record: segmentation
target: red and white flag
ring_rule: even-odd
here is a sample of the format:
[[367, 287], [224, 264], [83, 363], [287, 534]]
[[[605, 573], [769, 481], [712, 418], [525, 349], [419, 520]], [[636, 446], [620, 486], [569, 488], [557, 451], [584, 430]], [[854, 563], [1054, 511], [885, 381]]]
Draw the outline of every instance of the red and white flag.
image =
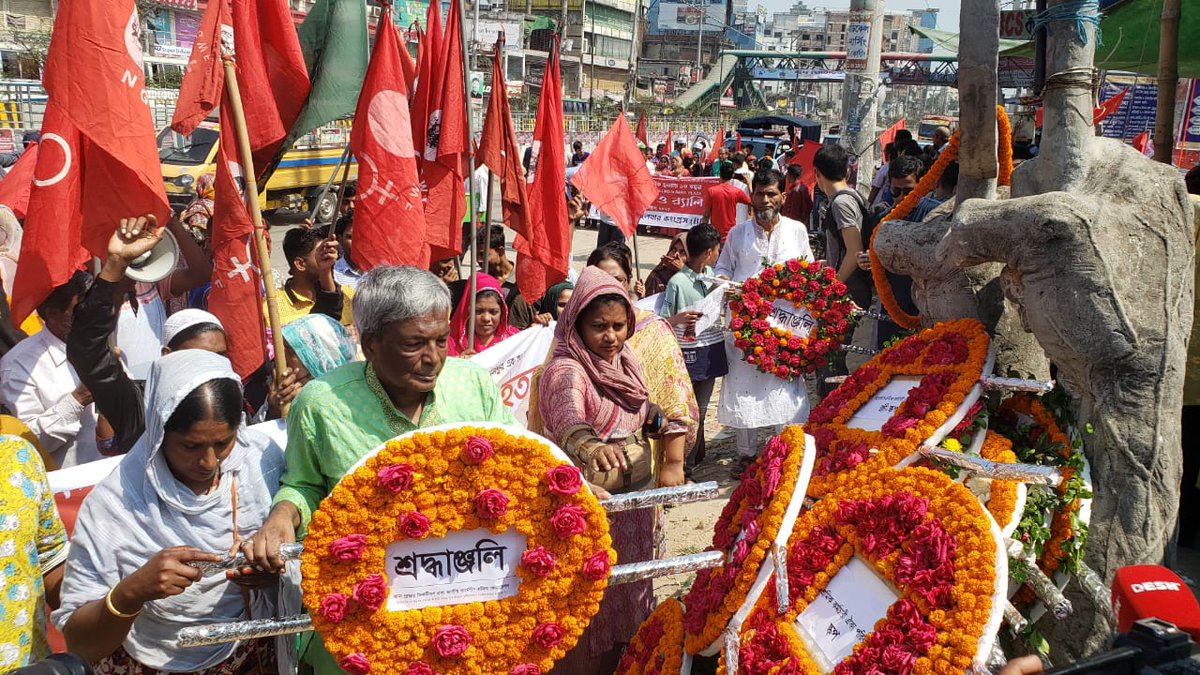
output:
[[151, 213], [164, 225], [170, 212], [164, 192], [152, 118], [145, 97], [141, 43], [142, 24], [134, 0], [94, 0], [65, 3], [59, 8], [44, 71], [44, 84], [48, 98], [42, 129], [42, 141], [34, 168], [21, 257], [14, 280], [12, 318], [19, 325], [55, 287], [66, 282], [89, 254], [104, 257], [108, 241], [121, 218]]
[[540, 97], [527, 177], [531, 216], [529, 238], [518, 237], [515, 242], [518, 258], [516, 268], [518, 287], [525, 298], [541, 298], [550, 286], [566, 278], [569, 264], [571, 243], [565, 191], [565, 152], [563, 142], [563, 115], [562, 90], [557, 38], [555, 38], [547, 62]]
[[494, 46], [492, 87], [479, 148], [476, 157], [479, 164], [487, 166], [493, 175], [493, 180], [499, 179], [504, 224], [519, 235], [528, 237], [531, 219], [524, 170], [516, 140], [502, 67], [503, 60], [500, 44]]
[[376, 41], [360, 95], [350, 140], [351, 148], [358, 161], [358, 178], [353, 255], [355, 265], [367, 271], [379, 265], [408, 265], [428, 268], [430, 250], [425, 242], [425, 220], [412, 136], [408, 92], [400, 50], [404, 49], [392, 20], [390, 7], [385, 3], [376, 36]]
[[638, 222], [648, 206], [657, 199], [659, 191], [623, 115], [618, 117], [591, 155], [588, 162], [584, 162], [572, 178], [572, 184], [579, 188], [592, 204], [611, 219], [627, 238], [635, 235]]
[[469, 149], [465, 113], [466, 94], [462, 59], [461, 6], [459, 0], [451, 0], [441, 51], [443, 68], [437, 89], [432, 92], [422, 174], [427, 190], [425, 207], [426, 239], [430, 245], [432, 259], [437, 260], [456, 256], [462, 252], [462, 225], [466, 211], [464, 188], [466, 173], [464, 166]]

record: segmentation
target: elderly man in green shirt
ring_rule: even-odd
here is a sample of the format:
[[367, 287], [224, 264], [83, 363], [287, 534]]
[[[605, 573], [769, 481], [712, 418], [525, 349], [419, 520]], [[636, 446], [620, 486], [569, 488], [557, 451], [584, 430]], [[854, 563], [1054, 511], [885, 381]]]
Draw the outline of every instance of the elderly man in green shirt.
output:
[[[348, 471], [367, 453], [400, 434], [439, 424], [488, 422], [516, 424], [487, 371], [464, 360], [446, 357], [451, 305], [449, 289], [434, 274], [411, 267], [378, 267], [362, 277], [351, 305], [366, 361], [347, 364], [306, 385], [293, 404], [287, 416], [288, 437], [287, 466], [270, 514], [260, 531], [242, 546], [250, 564], [282, 570], [279, 547], [305, 531], [316, 508]], [[316, 640], [303, 659], [319, 673], [341, 672]]]

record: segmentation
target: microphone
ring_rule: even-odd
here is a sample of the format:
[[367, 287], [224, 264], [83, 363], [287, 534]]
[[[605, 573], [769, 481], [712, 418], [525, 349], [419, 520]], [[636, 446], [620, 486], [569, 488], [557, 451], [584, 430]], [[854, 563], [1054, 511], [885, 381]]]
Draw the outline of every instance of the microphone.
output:
[[1112, 586], [1112, 605], [1119, 633], [1127, 633], [1138, 620], [1154, 618], [1173, 624], [1181, 631], [1188, 634], [1195, 642], [1200, 642], [1200, 605], [1189, 587], [1172, 571], [1164, 567], [1152, 565], [1122, 567], [1115, 573]]

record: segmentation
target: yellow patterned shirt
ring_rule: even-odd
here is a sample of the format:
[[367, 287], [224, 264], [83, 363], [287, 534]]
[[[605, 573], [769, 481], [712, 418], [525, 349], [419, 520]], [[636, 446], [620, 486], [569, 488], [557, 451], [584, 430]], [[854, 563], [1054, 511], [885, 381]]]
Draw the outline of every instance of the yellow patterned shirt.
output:
[[64, 562], [68, 551], [67, 536], [50, 490], [42, 461], [36, 449], [26, 441], [14, 436], [0, 436], [0, 672], [6, 672], [48, 656], [43, 575]]

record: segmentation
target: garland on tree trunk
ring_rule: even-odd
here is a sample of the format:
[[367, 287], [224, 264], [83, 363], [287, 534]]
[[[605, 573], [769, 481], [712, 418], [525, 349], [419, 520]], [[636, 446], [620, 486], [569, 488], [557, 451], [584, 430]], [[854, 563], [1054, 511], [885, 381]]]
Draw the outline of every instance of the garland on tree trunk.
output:
[[[956, 160], [959, 152], [960, 134], [956, 132], [930, 168], [912, 191], [883, 218], [880, 223], [896, 220], [904, 220], [910, 215], [924, 197], [934, 190], [947, 167]], [[874, 239], [881, 228], [875, 227], [868, 250], [871, 264], [871, 274], [882, 305], [894, 322], [908, 330], [914, 330], [920, 327], [920, 316], [909, 314], [898, 305], [886, 275], [887, 271], [878, 258], [874, 245]], [[1011, 128], [1007, 115], [1002, 107], [997, 106], [998, 152], [998, 185], [1010, 186], [1013, 171], [1011, 133]]]

